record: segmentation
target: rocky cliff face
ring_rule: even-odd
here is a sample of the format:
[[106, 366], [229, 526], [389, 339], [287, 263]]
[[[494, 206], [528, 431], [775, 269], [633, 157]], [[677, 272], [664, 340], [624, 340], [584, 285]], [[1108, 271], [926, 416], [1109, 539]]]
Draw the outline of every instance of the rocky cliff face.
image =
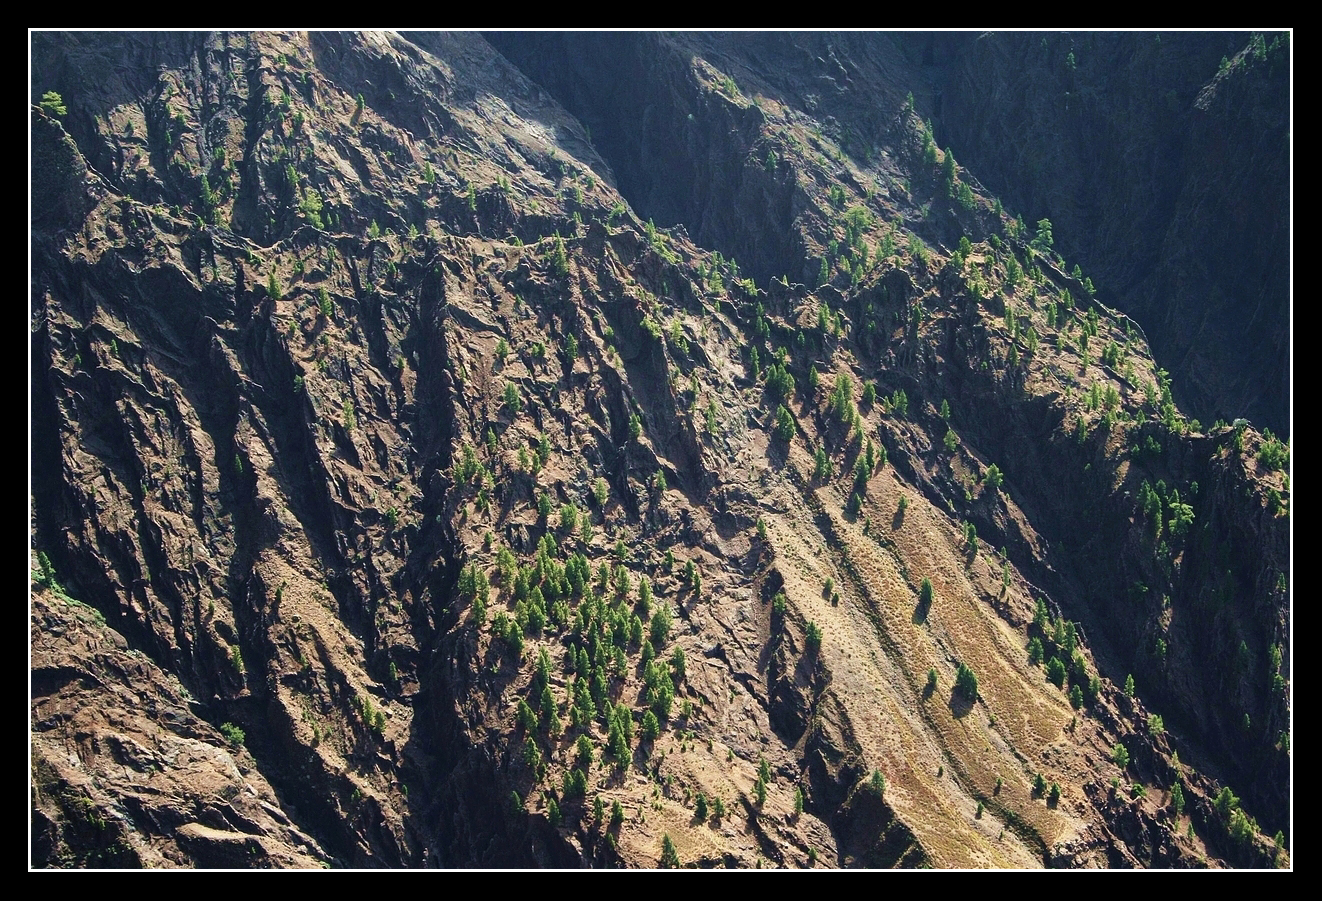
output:
[[1190, 429], [1131, 321], [1096, 301], [1057, 255], [1030, 248], [967, 172], [944, 159], [904, 95], [917, 70], [894, 44], [819, 35], [776, 38], [125, 33], [33, 36], [33, 98], [59, 91], [68, 112], [33, 106], [32, 482], [32, 861], [41, 866], [656, 866], [1259, 866], [1284, 859], [1260, 833], [1288, 828], [1288, 480], [1252, 428]]
[[932, 111], [940, 135], [984, 182], [1030, 223], [1049, 217], [1063, 253], [1092, 272], [1101, 297], [1142, 322], [1157, 360], [1170, 371], [1181, 407], [1206, 422], [1244, 417], [1284, 435], [1289, 433], [1289, 36], [1230, 33], [1131, 33], [1070, 35], [1004, 34], [910, 40], [909, 57], [926, 60], [933, 84]]

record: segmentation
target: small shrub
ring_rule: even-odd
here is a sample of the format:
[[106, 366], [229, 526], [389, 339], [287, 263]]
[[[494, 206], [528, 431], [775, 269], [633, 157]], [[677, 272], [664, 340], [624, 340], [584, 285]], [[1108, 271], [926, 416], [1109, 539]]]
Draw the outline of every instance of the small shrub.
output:
[[245, 741], [246, 735], [243, 729], [230, 722], [225, 722], [219, 727], [220, 731], [231, 745], [238, 747], [243, 745]]

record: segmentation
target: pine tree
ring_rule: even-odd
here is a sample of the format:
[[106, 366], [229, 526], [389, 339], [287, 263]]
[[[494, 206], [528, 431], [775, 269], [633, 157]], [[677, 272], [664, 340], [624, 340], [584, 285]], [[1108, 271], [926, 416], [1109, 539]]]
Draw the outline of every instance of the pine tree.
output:
[[820, 650], [822, 641], [822, 629], [813, 621], [808, 621], [805, 631], [805, 647], [808, 654], [813, 655], [817, 654]]
[[47, 115], [62, 117], [67, 114], [67, 108], [62, 99], [59, 93], [52, 91], [44, 92], [42, 99], [38, 105]]
[[673, 842], [667, 833], [663, 835], [662, 846], [662, 852], [659, 864], [659, 868], [681, 868], [682, 866]]
[[520, 411], [522, 406], [522, 402], [517, 388], [513, 382], [506, 382], [504, 390], [503, 399], [504, 406], [512, 415], [516, 415]]
[[1029, 664], [1036, 665], [1041, 664], [1044, 653], [1043, 645], [1039, 637], [1035, 636], [1029, 640], [1028, 646]]
[[976, 700], [978, 693], [978, 680], [972, 669], [964, 663], [960, 663], [957, 668], [956, 690], [970, 700]]
[[[565, 277], [568, 273], [568, 264], [566, 251], [563, 239], [557, 232], [554, 237], [550, 259], [552, 271], [559, 277]], [[475, 205], [470, 194], [470, 206]]]
[[659, 720], [650, 708], [644, 712], [640, 733], [641, 738], [646, 741], [653, 741], [659, 736], [660, 728]]

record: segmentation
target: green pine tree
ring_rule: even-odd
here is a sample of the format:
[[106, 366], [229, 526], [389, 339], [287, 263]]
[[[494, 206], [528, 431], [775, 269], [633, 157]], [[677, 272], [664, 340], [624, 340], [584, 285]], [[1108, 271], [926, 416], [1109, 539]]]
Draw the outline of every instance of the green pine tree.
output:
[[676, 848], [668, 833], [663, 835], [662, 846], [662, 850], [659, 867], [670, 869], [682, 867]]

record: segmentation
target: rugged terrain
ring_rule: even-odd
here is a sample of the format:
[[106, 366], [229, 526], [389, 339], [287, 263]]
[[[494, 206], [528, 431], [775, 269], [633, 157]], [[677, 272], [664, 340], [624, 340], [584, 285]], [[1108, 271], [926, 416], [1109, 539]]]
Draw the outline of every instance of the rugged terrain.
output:
[[[824, 35], [34, 34], [32, 39], [31, 554], [31, 858], [34, 866], [956, 866], [1288, 866], [1290, 830], [1289, 447], [1243, 421], [1203, 426], [1181, 414], [1171, 376], [1152, 359], [1140, 310], [1118, 313], [1041, 227], [1025, 227], [938, 143], [922, 107], [932, 76], [901, 41]], [[1266, 239], [1258, 280], [1280, 279], [1278, 247]]]
[[[1290, 427], [1290, 240], [1290, 57], [1285, 35], [1179, 33], [946, 35], [933, 37], [928, 64], [935, 122], [959, 157], [1030, 222], [1046, 216], [1055, 224], [1062, 252], [1091, 272], [1101, 298], [1142, 322], [1155, 355], [1170, 372], [1180, 409], [1206, 422], [1243, 417], [1286, 436]], [[907, 56], [921, 60], [924, 40], [916, 35]]]

